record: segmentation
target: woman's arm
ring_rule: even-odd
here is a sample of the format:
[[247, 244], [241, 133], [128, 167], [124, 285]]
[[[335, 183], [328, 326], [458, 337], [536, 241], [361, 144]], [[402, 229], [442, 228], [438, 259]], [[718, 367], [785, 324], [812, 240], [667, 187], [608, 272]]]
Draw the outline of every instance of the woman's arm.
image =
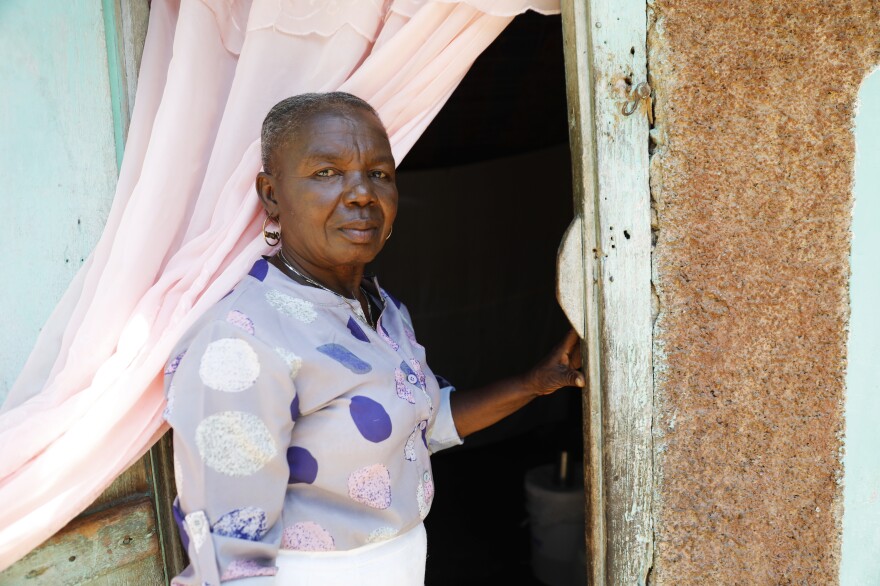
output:
[[282, 510], [290, 473], [287, 457], [289, 438], [294, 424], [291, 406], [297, 394], [285, 360], [278, 352], [259, 341], [241, 323], [249, 318], [239, 313], [237, 320], [213, 321], [201, 328], [186, 345], [186, 351], [173, 360], [166, 372], [168, 403], [164, 417], [173, 428], [175, 472], [179, 497], [175, 505], [191, 565], [171, 583], [181, 585], [208, 583], [217, 586], [224, 581], [249, 578], [249, 583], [274, 584], [275, 556], [282, 538]]
[[520, 409], [536, 397], [550, 394], [565, 386], [584, 387], [584, 376], [577, 370], [581, 367], [580, 341], [575, 332], [571, 330], [561, 343], [543, 360], [531, 370], [521, 375], [501, 380], [477, 389], [453, 393], [450, 397], [453, 421], [460, 437], [464, 437], [489, 426]]

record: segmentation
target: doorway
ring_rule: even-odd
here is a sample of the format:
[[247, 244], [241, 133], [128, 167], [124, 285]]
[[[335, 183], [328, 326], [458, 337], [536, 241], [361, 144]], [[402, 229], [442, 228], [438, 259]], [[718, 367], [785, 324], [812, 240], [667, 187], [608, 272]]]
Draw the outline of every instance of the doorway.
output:
[[[400, 223], [373, 268], [387, 289], [408, 304], [420, 342], [427, 347], [431, 368], [462, 391], [527, 370], [558, 342], [569, 327], [555, 299], [556, 255], [560, 239], [573, 217], [567, 109], [560, 18], [527, 13], [516, 18], [476, 62], [464, 80], [399, 168]], [[570, 462], [582, 462], [581, 396], [576, 389], [562, 389], [555, 395], [537, 400], [499, 424], [467, 438], [463, 446], [439, 453], [432, 459], [438, 491], [427, 523], [430, 542], [426, 585], [487, 583], [542, 584], [531, 576], [530, 560], [532, 541], [526, 513], [525, 472], [537, 466], [555, 462], [564, 449]], [[571, 477], [582, 483], [582, 473], [573, 471]]]

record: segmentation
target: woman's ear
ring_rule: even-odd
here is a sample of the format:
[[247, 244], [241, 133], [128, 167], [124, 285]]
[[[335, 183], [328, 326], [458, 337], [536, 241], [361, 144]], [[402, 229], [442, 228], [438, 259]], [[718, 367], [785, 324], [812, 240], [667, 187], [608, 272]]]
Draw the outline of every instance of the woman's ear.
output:
[[278, 217], [278, 204], [274, 190], [274, 178], [269, 174], [264, 171], [258, 173], [255, 182], [255, 187], [261, 202], [269, 217]]

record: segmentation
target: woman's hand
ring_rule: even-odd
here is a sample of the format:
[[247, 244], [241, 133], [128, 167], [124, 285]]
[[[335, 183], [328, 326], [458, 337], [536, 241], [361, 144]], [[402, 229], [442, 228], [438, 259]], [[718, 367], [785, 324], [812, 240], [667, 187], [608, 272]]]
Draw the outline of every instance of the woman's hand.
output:
[[535, 396], [548, 395], [565, 386], [585, 387], [585, 380], [583, 374], [579, 371], [581, 363], [580, 340], [574, 330], [570, 330], [564, 339], [538, 364], [530, 371], [524, 375], [526, 384], [531, 389]]
[[573, 329], [550, 354], [527, 373], [492, 383], [484, 387], [467, 391], [455, 391], [450, 397], [453, 419], [460, 438], [489, 426], [524, 406], [536, 397], [550, 394], [564, 386], [584, 387], [585, 381], [583, 374], [578, 371], [581, 361], [579, 339]]

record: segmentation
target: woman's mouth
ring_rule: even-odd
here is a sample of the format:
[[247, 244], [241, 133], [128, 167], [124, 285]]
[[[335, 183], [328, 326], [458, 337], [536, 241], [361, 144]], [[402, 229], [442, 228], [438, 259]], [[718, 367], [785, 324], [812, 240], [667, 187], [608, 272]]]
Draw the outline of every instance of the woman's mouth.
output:
[[378, 231], [377, 227], [370, 225], [350, 225], [348, 226], [343, 226], [340, 230], [347, 239], [354, 243], [361, 244], [371, 243], [376, 238]]

